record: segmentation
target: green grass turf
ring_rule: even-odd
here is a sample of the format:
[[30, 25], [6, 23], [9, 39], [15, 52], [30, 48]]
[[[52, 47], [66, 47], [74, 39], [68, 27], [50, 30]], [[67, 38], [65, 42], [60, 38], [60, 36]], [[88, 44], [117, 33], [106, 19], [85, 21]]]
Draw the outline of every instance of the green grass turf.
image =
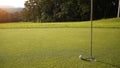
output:
[[[12, 23], [0, 24], [0, 68], [120, 68], [120, 57], [119, 59], [120, 53], [119, 55], [120, 49], [120, 28], [119, 30], [120, 24], [120, 19], [108, 19], [106, 20], [102, 20], [94, 21], [94, 22], [93, 26], [97, 28], [93, 28], [93, 53], [97, 61], [95, 62], [89, 62], [83, 61], [79, 59], [79, 55], [81, 54], [85, 57], [89, 57], [90, 53], [90, 27], [90, 22], [79, 22], [55, 23]], [[28, 29], [23, 29], [26, 28]]]
[[[15, 23], [6, 23], [0, 24], [0, 29], [13, 28], [89, 28], [90, 26], [90, 21], [87, 21], [83, 22], [57, 22], [51, 23], [53, 22], [49, 23], [51, 22], [47, 23], [39, 23], [25, 22], [21, 22], [17, 23], [19, 22]], [[112, 28], [120, 28], [120, 18], [114, 18], [110, 19], [107, 19], [97, 20], [93, 22], [93, 26], [97, 28], [103, 28], [104, 27], [105, 28], [109, 28], [107, 27]]]
[[39, 28], [36, 29], [0, 29], [0, 68], [120, 68], [120, 57], [119, 59], [120, 53], [120, 29], [114, 28], [94, 28], [93, 37], [93, 53], [96, 58], [97, 61], [95, 62], [89, 62], [83, 61], [79, 59], [79, 55], [81, 54], [85, 57], [89, 57], [90, 49], [90, 29], [88, 28]]

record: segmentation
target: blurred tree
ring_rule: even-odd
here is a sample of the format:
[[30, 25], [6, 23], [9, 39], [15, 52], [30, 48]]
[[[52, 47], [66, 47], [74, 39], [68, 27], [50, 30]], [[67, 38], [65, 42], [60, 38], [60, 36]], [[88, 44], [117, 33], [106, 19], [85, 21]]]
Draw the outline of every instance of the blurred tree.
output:
[[90, 1], [88, 0], [84, 1], [84, 0], [79, 1], [81, 0], [28, 0], [27, 2], [26, 0], [25, 7], [25, 8], [23, 12], [24, 14], [23, 16], [27, 18], [26, 20], [29, 21], [33, 21], [34, 19], [34, 23], [36, 21], [46, 22], [59, 21], [76, 21], [85, 20], [89, 20], [89, 15], [90, 9], [89, 4], [90, 6]]
[[117, 5], [118, 7], [117, 3], [118, 5], [118, 0], [94, 0], [94, 17], [93, 15], [94, 19], [107, 18], [109, 18], [116, 17], [117, 13]]
[[19, 12], [11, 13], [9, 13], [4, 10], [0, 9], [0, 23], [15, 22], [17, 22], [21, 21]]
[[[64, 21], [81, 21], [90, 20], [90, 0], [28, 0], [27, 2], [26, 0], [25, 7], [22, 13], [23, 13], [23, 19], [24, 21], [43, 22], [52, 22], [57, 21], [55, 22], [61, 21], [59, 22]], [[93, 19], [109, 18], [114, 17], [115, 17], [117, 13], [116, 9], [117, 11], [118, 7], [117, 9], [118, 5], [118, 0], [94, 0], [94, 1], [93, 5], [94, 4], [93, 8], [94, 6], [93, 13]]]

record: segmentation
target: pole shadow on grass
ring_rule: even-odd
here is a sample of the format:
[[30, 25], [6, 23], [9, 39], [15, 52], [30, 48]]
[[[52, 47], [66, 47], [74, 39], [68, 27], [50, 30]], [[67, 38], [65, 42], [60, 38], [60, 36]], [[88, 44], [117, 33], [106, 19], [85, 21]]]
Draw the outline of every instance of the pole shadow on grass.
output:
[[108, 65], [113, 67], [120, 68], [120, 65], [117, 65], [110, 63], [102, 61], [96, 61], [96, 62]]

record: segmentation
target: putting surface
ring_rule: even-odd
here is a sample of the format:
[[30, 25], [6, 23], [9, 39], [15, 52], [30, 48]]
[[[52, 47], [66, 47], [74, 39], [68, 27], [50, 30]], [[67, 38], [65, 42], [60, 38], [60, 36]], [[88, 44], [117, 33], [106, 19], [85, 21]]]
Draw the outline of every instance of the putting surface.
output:
[[94, 28], [93, 37], [93, 53], [96, 59], [96, 62], [87, 62], [79, 59], [79, 55], [81, 54], [85, 57], [89, 57], [90, 51], [90, 29], [88, 28], [40, 28], [38, 29], [0, 29], [0, 68], [120, 68], [120, 57], [119, 59], [120, 53], [120, 29], [114, 28]]

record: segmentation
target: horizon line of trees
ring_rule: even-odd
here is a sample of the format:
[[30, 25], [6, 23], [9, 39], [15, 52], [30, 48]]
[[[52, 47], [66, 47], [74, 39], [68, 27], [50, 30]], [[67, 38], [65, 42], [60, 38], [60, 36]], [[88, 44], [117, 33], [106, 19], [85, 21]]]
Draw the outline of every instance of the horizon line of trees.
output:
[[13, 22], [17, 22], [22, 21], [20, 18], [20, 13], [18, 12], [11, 13], [4, 11], [6, 10], [0, 9], [0, 23], [4, 23]]
[[[63, 22], [63, 21], [65, 22], [72, 21], [70, 22], [75, 21], [89, 21], [90, 19], [90, 12], [91, 8], [90, 6], [91, 0], [27, 0], [24, 5], [26, 6], [24, 7], [22, 11], [17, 13], [18, 12], [14, 13], [8, 13], [4, 11], [3, 12], [0, 8], [1, 13], [0, 14], [0, 22], [12, 22], [16, 21], [15, 22], [19, 21], [28, 22]], [[93, 0], [93, 19], [95, 20], [105, 18], [110, 18], [117, 17], [118, 10], [119, 0]]]
[[[71, 21], [86, 21], [90, 20], [90, 2], [91, 4], [90, 0], [29, 0], [25, 2], [25, 7], [23, 11], [22, 12], [23, 19], [24, 21], [41, 22], [54, 22]], [[94, 20], [104, 18], [110, 18], [117, 17], [118, 4], [119, 0], [93, 0], [93, 18]]]

